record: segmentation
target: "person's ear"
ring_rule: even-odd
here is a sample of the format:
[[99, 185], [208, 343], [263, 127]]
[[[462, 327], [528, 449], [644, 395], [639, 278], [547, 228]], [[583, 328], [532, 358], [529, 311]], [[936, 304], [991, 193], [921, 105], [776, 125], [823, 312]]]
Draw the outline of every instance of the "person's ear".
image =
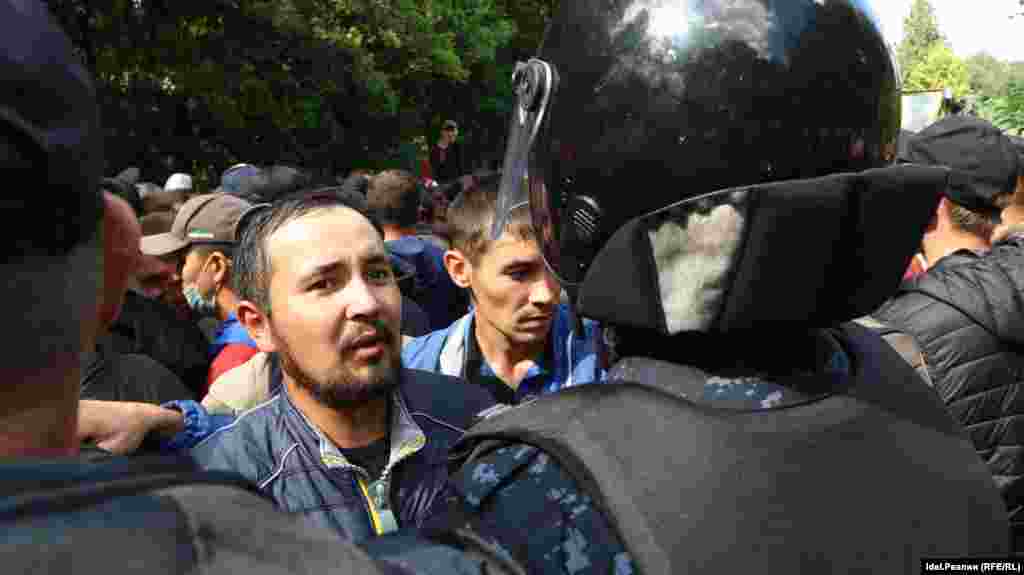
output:
[[100, 328], [107, 328], [119, 317], [130, 279], [138, 270], [139, 264], [138, 239], [141, 235], [141, 230], [132, 208], [126, 201], [105, 191], [102, 232], [103, 250], [103, 287], [100, 299]]
[[471, 289], [471, 277], [473, 269], [473, 265], [465, 255], [460, 250], [449, 250], [445, 252], [443, 260], [449, 275], [454, 283], [458, 286], [464, 289]]
[[204, 265], [209, 268], [213, 276], [215, 286], [222, 286], [226, 284], [229, 277], [230, 261], [223, 252], [215, 251], [208, 259]]
[[263, 352], [274, 352], [278, 350], [274, 340], [272, 328], [268, 317], [252, 302], [243, 300], [239, 304], [236, 313], [239, 321], [245, 328], [249, 335], [256, 343], [259, 350]]
[[936, 231], [939, 227], [940, 222], [949, 221], [951, 204], [947, 198], [943, 196], [938, 203], [932, 218], [926, 228], [926, 233]]

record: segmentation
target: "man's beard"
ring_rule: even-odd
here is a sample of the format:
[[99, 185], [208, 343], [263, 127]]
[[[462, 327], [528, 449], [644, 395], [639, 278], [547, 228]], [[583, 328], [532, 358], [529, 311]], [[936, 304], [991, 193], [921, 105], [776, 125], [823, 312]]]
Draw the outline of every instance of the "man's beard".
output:
[[346, 409], [365, 404], [375, 399], [388, 396], [401, 382], [399, 362], [393, 361], [386, 371], [372, 371], [368, 378], [358, 376], [346, 367], [341, 367], [331, 373], [327, 381], [319, 381], [298, 365], [289, 347], [283, 340], [278, 340], [278, 354], [280, 358], [282, 372], [292, 378], [297, 386], [307, 392], [317, 401], [324, 406], [336, 409]]

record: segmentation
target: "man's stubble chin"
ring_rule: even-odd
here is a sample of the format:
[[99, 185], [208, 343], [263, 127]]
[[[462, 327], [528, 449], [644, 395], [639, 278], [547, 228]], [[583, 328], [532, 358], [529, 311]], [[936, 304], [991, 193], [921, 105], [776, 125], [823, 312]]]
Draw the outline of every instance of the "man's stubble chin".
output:
[[290, 348], [282, 341], [278, 341], [278, 350], [282, 371], [295, 382], [296, 386], [309, 394], [320, 403], [328, 407], [342, 409], [355, 407], [388, 395], [401, 384], [400, 366], [400, 354], [393, 349], [378, 364], [365, 366], [359, 373], [343, 365], [333, 370], [326, 376], [320, 379], [301, 368]]

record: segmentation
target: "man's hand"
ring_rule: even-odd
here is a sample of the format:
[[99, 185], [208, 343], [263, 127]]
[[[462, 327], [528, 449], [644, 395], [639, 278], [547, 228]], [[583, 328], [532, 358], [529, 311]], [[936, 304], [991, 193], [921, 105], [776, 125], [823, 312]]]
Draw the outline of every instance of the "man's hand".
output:
[[169, 437], [181, 431], [184, 426], [184, 416], [179, 412], [151, 404], [130, 402], [87, 400], [83, 400], [79, 402], [78, 441], [93, 441], [102, 449], [122, 456], [135, 452], [149, 433], [154, 432]]

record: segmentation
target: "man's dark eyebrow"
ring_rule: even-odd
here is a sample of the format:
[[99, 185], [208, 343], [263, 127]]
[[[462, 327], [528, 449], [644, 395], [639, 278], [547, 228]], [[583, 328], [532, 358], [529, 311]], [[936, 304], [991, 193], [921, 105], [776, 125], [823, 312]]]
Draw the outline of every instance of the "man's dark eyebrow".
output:
[[391, 260], [389, 256], [384, 252], [377, 252], [363, 258], [363, 264], [390, 264]]
[[336, 271], [339, 268], [345, 265], [342, 260], [337, 260], [319, 265], [301, 276], [301, 281], [304, 282], [325, 274]]
[[[344, 260], [336, 260], [336, 261], [325, 263], [317, 266], [301, 276], [301, 281], [308, 281], [319, 276], [332, 273], [339, 269], [348, 266]], [[385, 253], [382, 252], [378, 253], [374, 253], [363, 258], [363, 265], [373, 265], [377, 264], [390, 265], [391, 261], [389, 256]]]
[[528, 259], [519, 259], [508, 262], [502, 266], [502, 270], [508, 270], [519, 267], [533, 267], [540, 263], [537, 259], [533, 258]]

